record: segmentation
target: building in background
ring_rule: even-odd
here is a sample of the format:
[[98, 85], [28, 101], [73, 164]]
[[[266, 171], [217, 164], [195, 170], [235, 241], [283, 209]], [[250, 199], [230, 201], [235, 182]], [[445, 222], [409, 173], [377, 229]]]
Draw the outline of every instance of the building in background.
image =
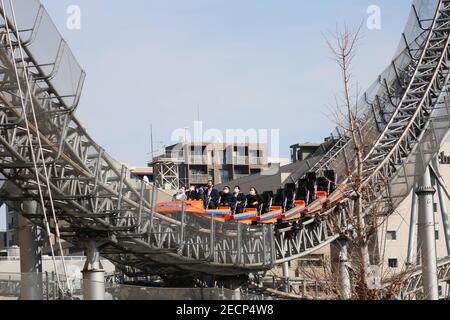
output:
[[307, 143], [303, 143], [301, 144], [297, 144], [293, 145], [290, 147], [291, 155], [291, 162], [293, 163], [300, 162], [305, 160], [314, 154], [322, 145], [322, 144]]
[[[381, 240], [380, 246], [384, 253], [384, 270], [395, 270], [400, 271], [407, 262], [407, 258], [409, 231], [411, 214], [412, 200], [412, 193], [385, 222], [383, 226], [379, 229], [379, 237]], [[439, 200], [438, 191], [434, 196], [433, 204], [435, 216], [435, 236], [437, 244], [437, 254], [438, 258], [443, 258], [448, 256], [446, 244], [445, 233], [443, 226], [442, 214]], [[448, 189], [450, 185], [450, 142], [446, 142], [441, 150], [439, 158], [439, 170]], [[414, 253], [412, 259], [414, 263], [417, 259], [417, 242], [415, 238], [413, 243]], [[445, 197], [445, 202], [447, 209], [447, 215], [449, 214], [448, 209], [450, 209], [450, 200]], [[416, 232], [417, 235], [417, 226], [415, 226]]]
[[270, 167], [276, 165], [277, 165], [280, 167], [286, 166], [290, 164], [291, 163], [291, 159], [287, 158], [277, 157], [269, 157], [268, 160], [268, 166]]
[[7, 246], [6, 235], [8, 234], [4, 231], [1, 231], [0, 234], [0, 249], [6, 248]]
[[18, 246], [19, 244], [18, 231], [18, 218], [14, 210], [13, 210], [7, 206], [6, 207], [6, 223], [5, 242], [5, 246], [3, 247], [9, 248], [13, 246]]
[[153, 167], [156, 185], [160, 188], [167, 190], [173, 190], [177, 189], [181, 186], [187, 186], [192, 185], [199, 186], [203, 186], [207, 184], [208, 180], [212, 180], [214, 184], [222, 184], [248, 176], [258, 174], [269, 167], [267, 149], [267, 144], [239, 143], [221, 143], [199, 142], [189, 142], [187, 143], [181, 143], [167, 147], [164, 154], [154, 158], [150, 166]]
[[153, 167], [132, 167], [134, 168], [130, 168], [130, 178], [133, 179], [141, 180], [145, 178], [143, 177], [147, 177], [149, 183], [154, 183], [154, 171]]

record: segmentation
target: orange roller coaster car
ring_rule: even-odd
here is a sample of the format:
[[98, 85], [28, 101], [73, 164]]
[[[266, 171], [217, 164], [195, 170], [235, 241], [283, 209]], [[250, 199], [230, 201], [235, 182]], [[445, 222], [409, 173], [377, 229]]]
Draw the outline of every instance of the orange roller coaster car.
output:
[[299, 220], [304, 217], [311, 217], [322, 211], [324, 208], [335, 205], [347, 197], [347, 184], [338, 186], [336, 190], [328, 196], [326, 192], [317, 192], [316, 196], [316, 200], [308, 205], [302, 200], [298, 200], [294, 201], [294, 207], [283, 213], [283, 207], [275, 206], [270, 207], [270, 212], [260, 215], [259, 209], [247, 208], [244, 213], [238, 214], [234, 214], [230, 207], [226, 206], [221, 206], [217, 209], [210, 209], [206, 210], [203, 201], [181, 201], [177, 200], [161, 203], [156, 206], [155, 211], [161, 214], [179, 214], [183, 209], [183, 204], [185, 205], [184, 209], [186, 214], [194, 214], [209, 217], [219, 222], [236, 221], [247, 225], [254, 224], [274, 224], [280, 222], [287, 222]]

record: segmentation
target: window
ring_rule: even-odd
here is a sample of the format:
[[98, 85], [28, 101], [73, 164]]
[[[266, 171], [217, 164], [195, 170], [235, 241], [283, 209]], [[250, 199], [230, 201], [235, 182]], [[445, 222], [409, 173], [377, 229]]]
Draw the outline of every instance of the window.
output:
[[387, 240], [393, 241], [397, 240], [397, 232], [395, 231], [388, 231], [387, 234]]
[[247, 156], [249, 156], [249, 148], [247, 147], [239, 147], [235, 146], [234, 149], [234, 156], [242, 157]]
[[323, 265], [322, 261], [320, 260], [302, 260], [300, 261], [299, 262], [299, 267], [302, 268], [311, 268], [322, 267]]
[[223, 165], [227, 164], [227, 157], [228, 159], [227, 154], [227, 150], [223, 150], [222, 155], [222, 157], [221, 161], [222, 159], [222, 164], [225, 164]]
[[438, 293], [441, 298], [443, 295], [443, 287], [440, 285], [438, 288]]
[[440, 234], [439, 236], [439, 232], [437, 229], [435, 232], [435, 240], [439, 240]]
[[398, 268], [398, 259], [390, 259], [389, 258], [388, 263], [389, 268]]
[[221, 183], [226, 183], [230, 181], [231, 179], [230, 171], [228, 170], [219, 170], [221, 179]]
[[235, 174], [238, 175], [249, 175], [249, 168], [246, 166], [236, 166], [234, 170], [235, 170]]
[[299, 268], [310, 268], [323, 267], [324, 256], [322, 255], [314, 255], [314, 254], [299, 260], [298, 265]]
[[434, 213], [437, 213], [438, 211], [438, 204], [436, 203], [434, 203], [433, 206]]

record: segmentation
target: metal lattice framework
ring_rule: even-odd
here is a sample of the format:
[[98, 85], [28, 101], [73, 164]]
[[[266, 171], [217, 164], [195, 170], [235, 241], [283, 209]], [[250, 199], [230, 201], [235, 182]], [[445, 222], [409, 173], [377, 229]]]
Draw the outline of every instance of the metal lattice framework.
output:
[[[422, 272], [421, 268], [416, 268], [408, 279], [403, 285], [401, 291], [401, 297], [406, 300], [413, 299], [420, 299], [423, 294], [423, 283]], [[440, 283], [446, 282], [450, 284], [450, 258], [446, 258], [438, 261], [437, 265], [438, 279]]]
[[153, 164], [156, 187], [161, 188], [168, 190], [179, 190], [180, 186], [179, 164], [172, 159], [163, 157], [156, 160]]
[[[33, 102], [40, 128], [39, 133], [33, 123], [28, 123], [34, 140], [39, 137], [44, 146], [44, 159], [40, 159], [39, 174], [45, 182], [43, 169], [45, 164], [50, 176], [50, 185], [63, 238], [75, 244], [82, 244], [93, 238], [99, 244], [102, 255], [123, 267], [127, 266], [155, 274], [168, 274], [205, 273], [223, 275], [240, 275], [255, 271], [269, 270], [276, 265], [305, 256], [336, 240], [349, 221], [349, 204], [344, 203], [306, 222], [277, 227], [273, 226], [246, 226], [236, 223], [224, 224], [196, 216], [184, 215], [181, 206], [179, 214], [171, 218], [154, 213], [150, 202], [144, 196], [150, 188], [143, 182], [137, 185], [130, 179], [129, 170], [111, 157], [91, 138], [74, 114], [79, 99], [84, 73], [80, 68], [72, 87], [63, 91], [58, 85], [65, 72], [66, 60], [71, 61], [67, 50], [58, 50], [50, 72], [45, 68], [50, 64], [34, 54], [33, 46], [41, 45], [39, 34], [44, 33], [47, 19], [51, 21], [40, 3], [36, 8], [36, 17], [31, 29], [24, 27], [18, 30], [32, 30], [29, 40], [23, 40], [26, 65], [17, 62], [19, 48], [16, 40], [12, 52], [8, 45], [8, 36], [4, 24], [11, 23], [7, 7], [0, 26], [0, 171], [7, 181], [2, 194], [4, 201], [35, 223], [41, 225], [43, 216], [40, 212], [23, 212], [20, 202], [38, 199], [38, 187], [32, 164], [30, 142], [27, 137], [24, 114], [29, 112], [30, 101], [23, 107], [19, 98], [21, 92], [15, 77], [16, 69], [22, 85], [26, 89], [25, 72], [29, 75]], [[450, 32], [450, 1], [425, 1], [432, 10], [426, 11], [419, 5], [415, 6], [413, 24], [421, 28], [411, 36], [405, 36], [406, 46], [383, 75], [377, 80], [375, 89], [364, 96], [367, 109], [364, 126], [366, 136], [373, 144], [366, 156], [365, 171], [368, 177], [367, 183], [376, 199], [388, 194], [393, 201], [385, 207], [390, 210], [408, 195], [415, 181], [422, 176], [430, 160], [437, 152], [448, 131], [450, 119], [447, 104], [448, 92]], [[343, 164], [353, 158], [349, 137], [343, 137], [313, 169], [333, 168], [342, 173]], [[30, 11], [30, 0], [17, 0], [17, 6]], [[44, 198], [48, 201], [50, 196], [44, 192]]]

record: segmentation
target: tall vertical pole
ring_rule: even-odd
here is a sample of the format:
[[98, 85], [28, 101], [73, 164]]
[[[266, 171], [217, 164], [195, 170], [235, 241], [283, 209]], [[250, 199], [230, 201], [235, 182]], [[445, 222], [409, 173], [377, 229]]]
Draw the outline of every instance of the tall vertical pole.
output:
[[154, 149], [153, 134], [153, 126], [152, 123], [150, 127], [151, 135], [151, 161], [153, 164], [154, 154]]
[[449, 217], [445, 200], [445, 197], [443, 188], [438, 182], [437, 184], [438, 194], [439, 198], [441, 214], [443, 225], [446, 244], [447, 251], [447, 255], [450, 256], [450, 230]]
[[435, 223], [433, 205], [433, 196], [436, 191], [432, 185], [430, 172], [430, 168], [428, 167], [423, 177], [420, 182], [416, 192], [419, 200], [419, 210], [418, 219], [419, 241], [421, 249], [424, 296], [426, 300], [439, 300], [437, 269], [437, 258], [435, 232]]
[[[35, 226], [21, 215], [19, 213], [19, 236], [20, 258], [21, 279], [20, 300], [43, 300], [42, 260], [41, 231], [39, 227]], [[22, 204], [23, 212], [30, 214], [37, 213], [37, 203], [35, 202], [27, 201]]]
[[237, 301], [242, 299], [241, 296], [241, 290], [239, 287], [237, 290], [236, 288], [233, 292], [232, 300]]
[[282, 264], [283, 272], [283, 280], [285, 281], [285, 285], [284, 288], [286, 293], [290, 293], [290, 277], [289, 268], [289, 264], [290, 263], [286, 262]]
[[446, 195], [444, 191], [444, 186], [441, 185], [440, 178], [441, 178], [440, 174], [438, 157], [434, 157], [434, 165], [436, 174], [435, 179], [438, 192], [439, 201], [442, 221], [444, 232], [446, 244], [447, 251], [447, 255], [450, 256], [450, 230], [449, 217], [446, 204]]
[[417, 221], [418, 215], [417, 206], [418, 198], [417, 200], [417, 195], [415, 190], [414, 189], [412, 193], [411, 214], [410, 218], [409, 235], [408, 246], [407, 259], [406, 263], [407, 265], [411, 265], [413, 264], [414, 254], [414, 242], [416, 237]]
[[[149, 242], [150, 240], [150, 236], [153, 230], [154, 209], [156, 205], [157, 187], [157, 181], [155, 173], [154, 166], [153, 167], [153, 171], [154, 175], [153, 184], [152, 186], [150, 203], [151, 205], [150, 219], [149, 238]], [[153, 126], [151, 123], [151, 150], [152, 164], [154, 160], [154, 151], [153, 130]], [[161, 187], [163, 187], [162, 184], [162, 180], [161, 183]]]
[[83, 270], [83, 286], [84, 300], [105, 300], [105, 283], [104, 274], [105, 272], [100, 262], [100, 255], [98, 246], [96, 242], [94, 240], [87, 242], [86, 249], [87, 260]]
[[[184, 202], [182, 203], [181, 222], [180, 241], [180, 245], [181, 251], [183, 250], [185, 243], [185, 225], [186, 207], [186, 203]], [[212, 234], [212, 229], [211, 232]]]

